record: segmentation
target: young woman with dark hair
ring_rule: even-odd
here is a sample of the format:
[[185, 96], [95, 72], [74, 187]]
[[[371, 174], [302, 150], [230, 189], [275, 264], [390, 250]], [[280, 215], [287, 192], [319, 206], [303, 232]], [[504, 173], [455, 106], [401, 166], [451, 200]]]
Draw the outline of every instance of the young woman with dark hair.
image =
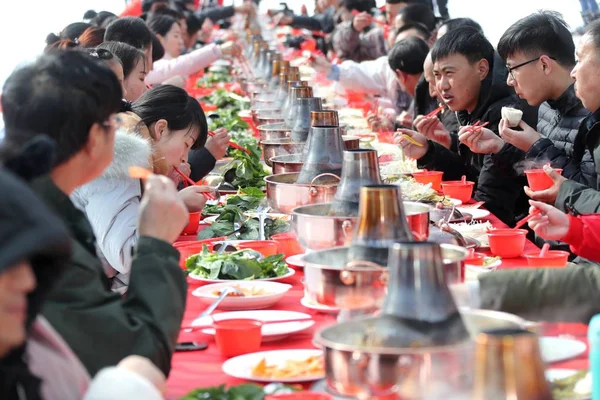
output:
[[153, 58], [153, 39], [152, 34], [142, 19], [134, 17], [125, 17], [114, 20], [107, 26], [104, 40], [126, 43], [138, 49], [143, 51], [146, 56], [146, 73], [152, 68]]
[[[91, 225], [82, 212], [75, 207], [69, 197], [77, 188], [99, 178], [113, 161], [115, 136], [119, 119], [116, 114], [122, 107], [121, 87], [113, 72], [101, 62], [79, 51], [56, 51], [44, 55], [34, 62], [14, 72], [5, 83], [1, 100], [6, 128], [5, 143], [23, 146], [33, 138], [48, 137], [54, 142], [56, 155], [49, 174], [37, 177], [30, 184], [37, 194], [68, 228], [73, 254], [66, 262], [63, 274], [49, 293], [42, 313], [79, 358], [91, 376], [105, 367], [117, 364], [125, 357], [135, 354], [147, 357], [167, 376], [185, 305], [186, 287], [185, 278], [179, 266], [179, 254], [171, 245], [187, 222], [187, 211], [172, 181], [163, 176], [151, 175], [144, 188], [144, 200], [133, 225], [139, 226], [137, 243], [133, 252], [132, 269], [137, 271], [132, 277], [126, 299], [111, 291], [102, 260], [97, 255], [96, 239]], [[72, 389], [78, 387], [73, 380], [66, 380]], [[81, 397], [55, 396], [61, 399]]]
[[124, 84], [124, 74], [123, 65], [120, 59], [108, 50], [101, 48], [88, 48], [82, 50], [91, 56], [100, 60], [104, 62], [115, 74], [120, 83], [123, 90], [123, 96], [126, 96], [126, 90]]
[[97, 48], [107, 50], [120, 60], [122, 66], [123, 84], [123, 98], [129, 101], [136, 101], [147, 89], [145, 82], [145, 78], [147, 73], [145, 56], [143, 52], [125, 43], [117, 42], [104, 42]]
[[96, 47], [104, 41], [105, 30], [102, 28], [96, 27], [83, 23], [75, 23], [68, 26], [58, 35], [51, 33], [46, 38], [46, 51], [53, 49], [60, 49], [64, 50], [77, 47], [81, 47], [85, 48]]
[[175, 77], [186, 77], [203, 69], [224, 56], [238, 56], [241, 52], [241, 48], [233, 42], [227, 42], [221, 45], [213, 44], [208, 45], [184, 55], [181, 55], [183, 48], [183, 42], [181, 26], [178, 20], [171, 16], [159, 14], [152, 16], [148, 22], [148, 26], [153, 33], [158, 37], [165, 50], [165, 56], [154, 64], [153, 68], [148, 75], [146, 81], [149, 85], [159, 84]]
[[[80, 188], [73, 194], [72, 199], [86, 214], [91, 222], [98, 239], [99, 249], [110, 266], [107, 271], [108, 276], [113, 279], [113, 288], [120, 288], [128, 284], [131, 267], [131, 249], [139, 239], [136, 224], [142, 193], [139, 181], [128, 176], [128, 166], [142, 166], [153, 170], [156, 174], [167, 175], [175, 179], [174, 168], [187, 163], [189, 150], [205, 145], [208, 130], [205, 116], [198, 102], [182, 89], [169, 85], [162, 85], [148, 91], [132, 104], [131, 112], [120, 114], [123, 124], [121, 129], [117, 131], [115, 142], [114, 161], [100, 178]], [[204, 206], [205, 200], [200, 192], [207, 190], [197, 185], [180, 191], [180, 196], [190, 211], [198, 211]]]

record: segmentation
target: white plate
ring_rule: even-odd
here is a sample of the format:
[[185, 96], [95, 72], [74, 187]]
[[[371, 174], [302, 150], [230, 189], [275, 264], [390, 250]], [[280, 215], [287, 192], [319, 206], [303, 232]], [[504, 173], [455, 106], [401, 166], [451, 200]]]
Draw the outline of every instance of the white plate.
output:
[[[553, 381], [567, 378], [579, 372], [578, 370], [562, 369], [546, 369], [545, 374], [546, 380], [552, 383]], [[591, 393], [587, 394], [581, 394], [568, 400], [591, 400]]]
[[[203, 326], [212, 324], [213, 318], [217, 321], [227, 319], [254, 319], [264, 321], [270, 321], [311, 318], [310, 314], [289, 311], [271, 310], [263, 310], [261, 311], [243, 311], [229, 312], [217, 314], [196, 320], [192, 322], [192, 326]], [[279, 340], [291, 335], [308, 329], [314, 325], [314, 320], [298, 322], [291, 322], [279, 324], [271, 324], [262, 326], [262, 341], [267, 342]], [[212, 328], [202, 329], [203, 334], [214, 336], [215, 332]]]
[[196, 274], [190, 273], [188, 276], [192, 279], [202, 282], [207, 283], [213, 283], [236, 282], [241, 282], [264, 281], [278, 281], [286, 279], [294, 275], [296, 270], [288, 267], [288, 271], [285, 275], [277, 277], [272, 278], [256, 279], [251, 281], [247, 281], [218, 279], [213, 280], [204, 278]]
[[487, 210], [483, 209], [465, 208], [457, 207], [457, 208], [460, 212], [465, 213], [471, 214], [473, 219], [477, 220], [484, 219], [490, 216], [490, 212]]
[[309, 309], [317, 311], [328, 314], [336, 314], [339, 312], [339, 308], [325, 305], [315, 302], [311, 300], [305, 296], [300, 301], [301, 305]]
[[200, 222], [204, 224], [212, 225], [220, 215], [211, 215], [211, 216], [205, 218]]
[[556, 337], [541, 337], [539, 341], [542, 358], [545, 363], [552, 363], [566, 360], [577, 357], [585, 352], [587, 348], [586, 344], [578, 340]]
[[326, 375], [322, 374], [305, 377], [288, 379], [276, 378], [272, 379], [266, 378], [260, 378], [252, 376], [252, 369], [264, 358], [268, 365], [284, 365], [287, 360], [302, 360], [312, 356], [322, 356], [322, 351], [314, 349], [298, 349], [296, 350], [279, 350], [262, 352], [247, 354], [232, 358], [224, 362], [222, 368], [223, 372], [232, 377], [259, 382], [280, 382], [284, 383], [307, 382], [323, 379]]
[[447, 200], [453, 204], [453, 205], [457, 207], [463, 204], [464, 203], [460, 200], [452, 198], [447, 198]]
[[200, 299], [204, 303], [208, 305], [212, 303], [218, 296], [213, 293], [232, 286], [247, 289], [262, 289], [269, 294], [255, 296], [233, 297], [228, 296], [219, 304], [218, 309], [227, 310], [252, 310], [268, 308], [272, 306], [276, 303], [291, 289], [291, 285], [273, 282], [257, 281], [240, 281], [235, 283], [221, 283], [202, 286], [193, 291], [192, 294]]
[[285, 260], [288, 265], [294, 268], [300, 268], [298, 269], [304, 268], [304, 262], [303, 260], [304, 254], [300, 254], [292, 256], [291, 256], [287, 258]]

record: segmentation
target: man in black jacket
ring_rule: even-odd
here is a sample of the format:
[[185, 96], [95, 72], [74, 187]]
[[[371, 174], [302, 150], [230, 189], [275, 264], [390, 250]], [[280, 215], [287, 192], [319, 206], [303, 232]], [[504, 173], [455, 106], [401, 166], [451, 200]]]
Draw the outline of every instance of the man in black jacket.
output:
[[[101, 260], [96, 253], [96, 242], [92, 228], [85, 216], [68, 198], [76, 188], [98, 178], [112, 161], [118, 110], [121, 106], [122, 93], [121, 86], [113, 72], [104, 64], [81, 52], [68, 51], [43, 55], [35, 63], [14, 71], [3, 87], [2, 105], [6, 131], [6, 143], [16, 146], [45, 133], [56, 145], [56, 157], [49, 175], [37, 178], [32, 183], [33, 190], [61, 220], [69, 230], [73, 255], [53, 290], [49, 294], [42, 313], [61, 335], [92, 375], [104, 367], [116, 364], [126, 356], [134, 354], [147, 357], [167, 375], [170, 369], [171, 359], [179, 332], [185, 306], [187, 283], [179, 264], [179, 253], [171, 245], [187, 223], [188, 213], [177, 194], [173, 182], [165, 177], [151, 176], [145, 186], [138, 226], [139, 238], [134, 252], [130, 284], [126, 297], [112, 291]], [[38, 162], [30, 153], [21, 158]], [[13, 160], [8, 165], [24, 165]]]
[[[487, 208], [506, 223], [512, 223], [517, 212], [527, 209], [526, 201], [518, 202], [523, 186], [522, 182], [516, 179], [505, 179], [503, 174], [486, 154], [494, 151], [491, 146], [496, 144], [491, 140], [478, 140], [478, 135], [491, 133], [496, 138], [501, 117], [501, 107], [516, 104], [524, 111], [524, 120], [532, 122], [537, 121], [537, 110], [521, 102], [506, 84], [507, 70], [489, 42], [481, 33], [470, 27], [461, 27], [447, 33], [437, 42], [432, 50], [432, 58], [437, 91], [450, 110], [456, 112], [461, 129], [456, 136], [452, 136], [453, 141], [460, 140], [449, 147], [430, 141], [417, 132], [409, 130], [401, 130], [401, 134], [409, 135], [422, 146], [399, 139], [406, 156], [417, 159], [419, 167], [443, 171], [445, 180], [459, 180], [464, 175], [470, 180], [478, 182], [474, 198], [485, 202]], [[475, 128], [469, 127], [477, 122], [488, 125], [484, 128]]]

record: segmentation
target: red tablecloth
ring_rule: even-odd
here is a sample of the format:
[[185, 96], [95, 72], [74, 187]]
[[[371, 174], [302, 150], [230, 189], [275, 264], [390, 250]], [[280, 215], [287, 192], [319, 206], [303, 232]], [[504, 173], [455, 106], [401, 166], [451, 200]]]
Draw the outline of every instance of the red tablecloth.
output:
[[[185, 353], [176, 353], [173, 358], [172, 370], [168, 382], [168, 399], [177, 399], [195, 388], [211, 386], [222, 384], [235, 385], [245, 382], [229, 377], [222, 372], [221, 367], [223, 360], [220, 356], [212, 338], [199, 333], [181, 335], [180, 341], [190, 341], [195, 340], [209, 342], [208, 350]], [[280, 341], [262, 345], [261, 351], [281, 349], [313, 348], [312, 337], [315, 331], [336, 321], [334, 316], [317, 313], [307, 309], [301, 305], [300, 301], [304, 294], [301, 280], [304, 275], [299, 271], [286, 282], [294, 286], [288, 293], [273, 309], [304, 312], [312, 315], [316, 322], [310, 330], [294, 335]], [[586, 342], [587, 326], [582, 324], [543, 324], [539, 331], [542, 336], [569, 336]], [[187, 325], [205, 309], [205, 305], [189, 293], [199, 286], [196, 281], [189, 280], [190, 285], [183, 325]], [[577, 358], [551, 366], [556, 368], [583, 369], [588, 368], [587, 353]], [[510, 268], [527, 267], [526, 259], [504, 259], [501, 268]], [[496, 217], [489, 219], [495, 227], [506, 227]], [[532, 243], [528, 241], [525, 251], [532, 251], [538, 248]]]

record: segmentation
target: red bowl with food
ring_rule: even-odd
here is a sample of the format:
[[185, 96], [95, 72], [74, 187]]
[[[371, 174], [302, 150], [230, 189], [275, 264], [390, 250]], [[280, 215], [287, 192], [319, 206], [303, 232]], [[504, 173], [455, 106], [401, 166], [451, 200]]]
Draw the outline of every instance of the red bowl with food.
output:
[[187, 226], [184, 229], [182, 233], [184, 235], [194, 235], [198, 232], [200, 219], [201, 221], [202, 217], [203, 219], [202, 212], [192, 212], [194, 213], [189, 213], [189, 217]]
[[177, 242], [173, 244], [173, 247], [177, 249], [180, 253], [180, 265], [185, 269], [185, 261], [189, 256], [200, 253], [205, 245], [207, 246], [209, 251], [212, 251], [212, 247], [215, 242], [222, 241], [228, 239], [225, 237], [219, 237], [217, 238], [208, 239], [197, 241], [187, 241]]
[[215, 330], [215, 340], [220, 353], [223, 358], [229, 358], [244, 354], [252, 353], [258, 351], [260, 347], [262, 339], [262, 321], [251, 319], [241, 319], [234, 319], [216, 320], [212, 323]]
[[474, 182], [470, 181], [462, 182], [464, 181], [447, 181], [441, 183], [442, 189], [443, 194], [448, 197], [462, 201], [463, 204], [468, 202], [472, 196], [474, 186]]
[[260, 253], [265, 257], [278, 254], [278, 243], [273, 240], [258, 240], [254, 241], [245, 241], [239, 242], [236, 246], [239, 250], [250, 249], [254, 250]]
[[423, 184], [427, 184], [431, 183], [433, 189], [437, 191], [441, 191], [441, 186], [442, 182], [443, 172], [439, 171], [420, 171], [418, 172], [413, 172], [412, 174], [414, 179], [418, 182]]
[[[553, 180], [545, 173], [543, 169], [533, 169], [524, 171], [526, 175], [528, 181], [528, 185], [531, 190], [535, 191], [539, 191], [549, 189], [553, 184]], [[561, 175], [562, 169], [555, 168], [554, 171]]]
[[523, 253], [526, 241], [527, 230], [521, 229], [495, 229], [489, 231], [488, 234], [489, 243], [492, 254], [504, 258], [519, 258]]
[[540, 252], [529, 253], [524, 255], [527, 260], [529, 266], [533, 267], [537, 267], [560, 268], [566, 267], [570, 253], [565, 251], [555, 250], [549, 250], [545, 256], [540, 256]]

